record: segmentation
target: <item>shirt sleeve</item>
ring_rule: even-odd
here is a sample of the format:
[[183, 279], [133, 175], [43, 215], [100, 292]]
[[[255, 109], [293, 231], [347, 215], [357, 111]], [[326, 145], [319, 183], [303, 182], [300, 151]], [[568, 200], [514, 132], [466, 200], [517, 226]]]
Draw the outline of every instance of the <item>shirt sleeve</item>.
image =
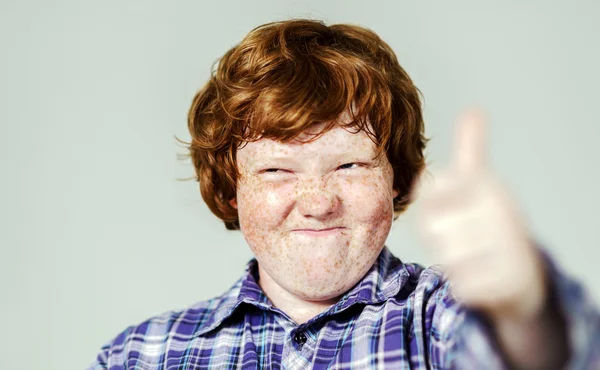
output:
[[134, 327], [129, 327], [113, 339], [105, 343], [101, 348], [94, 361], [88, 366], [87, 370], [125, 370], [126, 346], [127, 339]]
[[[438, 356], [442, 360], [441, 368], [462, 369], [503, 369], [507, 368], [490, 327], [484, 318], [476, 312], [463, 308], [452, 299], [448, 299], [449, 289], [445, 294], [439, 293], [432, 325], [439, 333], [440, 342], [445, 343], [437, 346], [446, 349], [442, 357]], [[561, 271], [546, 251], [540, 251], [545, 262], [553, 294], [556, 298], [558, 306], [565, 318], [570, 354], [566, 369], [580, 370], [585, 369], [600, 369], [600, 314], [589, 294], [582, 285]]]
[[600, 311], [583, 285], [563, 272], [547, 252], [542, 251], [542, 255], [545, 261], [558, 306], [566, 321], [569, 347], [571, 356], [568, 362], [567, 369], [600, 369]]
[[[452, 293], [450, 283], [443, 275], [443, 269], [439, 266], [431, 266], [421, 274], [419, 285], [416, 290], [417, 296], [415, 307], [416, 322], [414, 327], [423, 326], [416, 332], [422, 332], [427, 350], [427, 368], [436, 369], [465, 369], [480, 369], [493, 370], [506, 368], [504, 361], [492, 338], [491, 332], [483, 319], [474, 312], [468, 312], [465, 307], [459, 304]], [[424, 298], [424, 310], [417, 306], [420, 301], [420, 297]]]
[[95, 360], [91, 363], [87, 369], [90, 370], [108, 370], [108, 357], [110, 345], [110, 341], [109, 343], [107, 343], [103, 346], [102, 347]]

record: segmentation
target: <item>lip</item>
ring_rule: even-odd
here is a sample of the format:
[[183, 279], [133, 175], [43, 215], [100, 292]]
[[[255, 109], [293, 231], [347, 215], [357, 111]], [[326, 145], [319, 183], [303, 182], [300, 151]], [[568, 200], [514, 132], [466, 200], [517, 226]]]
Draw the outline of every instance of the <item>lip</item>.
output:
[[317, 229], [294, 229], [293, 232], [299, 234], [309, 236], [322, 236], [333, 235], [337, 234], [342, 231], [345, 227], [331, 227], [333, 228]]

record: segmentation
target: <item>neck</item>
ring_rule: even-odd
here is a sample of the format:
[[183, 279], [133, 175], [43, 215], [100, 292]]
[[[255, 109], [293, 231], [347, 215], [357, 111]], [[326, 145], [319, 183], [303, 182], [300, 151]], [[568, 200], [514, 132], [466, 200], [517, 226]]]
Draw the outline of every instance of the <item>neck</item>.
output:
[[259, 285], [263, 291], [271, 301], [273, 305], [284, 312], [293, 320], [298, 324], [304, 323], [327, 309], [339, 301], [338, 297], [326, 300], [314, 301], [304, 299], [293, 294], [287, 291], [278, 284], [263, 270], [259, 263]]

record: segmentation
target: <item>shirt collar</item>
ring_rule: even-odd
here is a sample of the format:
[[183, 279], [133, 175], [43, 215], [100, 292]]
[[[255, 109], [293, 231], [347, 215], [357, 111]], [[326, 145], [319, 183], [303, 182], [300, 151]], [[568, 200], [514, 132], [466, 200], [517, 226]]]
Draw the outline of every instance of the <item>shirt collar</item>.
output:
[[[356, 285], [343, 295], [341, 299], [327, 310], [309, 321], [313, 322], [325, 316], [335, 314], [345, 310], [355, 304], [376, 304], [387, 300], [397, 295], [408, 279], [409, 273], [403, 263], [390, 252], [385, 245], [378, 258], [366, 274]], [[201, 335], [216, 328], [225, 320], [234, 313], [238, 307], [244, 304], [249, 304], [263, 310], [274, 311], [280, 311], [274, 307], [258, 284], [258, 262], [253, 258], [246, 266], [244, 274], [229, 290], [222, 295], [212, 300], [206, 308], [212, 310], [206, 319], [200, 326], [194, 335]]]

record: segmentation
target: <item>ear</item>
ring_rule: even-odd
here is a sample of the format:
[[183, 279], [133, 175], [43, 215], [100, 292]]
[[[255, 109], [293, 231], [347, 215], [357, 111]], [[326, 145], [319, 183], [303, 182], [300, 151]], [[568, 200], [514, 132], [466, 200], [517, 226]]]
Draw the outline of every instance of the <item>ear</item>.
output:
[[399, 194], [399, 191], [397, 189], [393, 189], [393, 199], [397, 198]]
[[236, 198], [234, 198], [230, 200], [229, 203], [233, 208], [237, 209], [237, 203]]

